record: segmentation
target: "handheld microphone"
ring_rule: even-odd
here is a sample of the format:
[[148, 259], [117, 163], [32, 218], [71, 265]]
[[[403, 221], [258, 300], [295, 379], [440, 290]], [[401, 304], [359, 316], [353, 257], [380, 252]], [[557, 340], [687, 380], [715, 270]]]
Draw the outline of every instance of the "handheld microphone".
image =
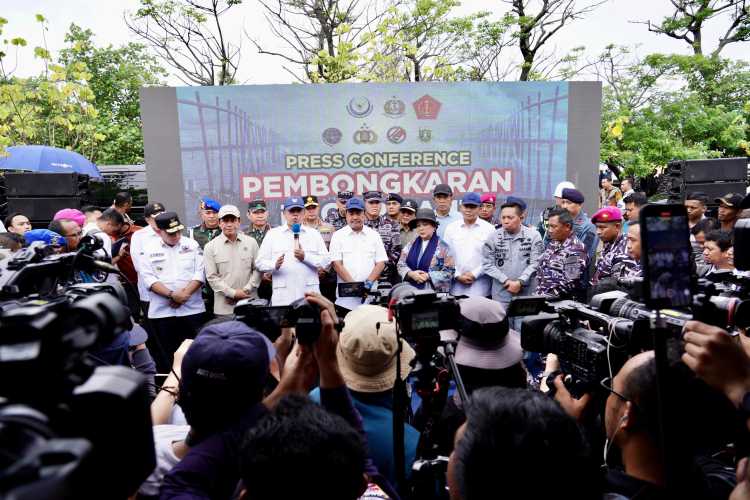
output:
[[295, 249], [300, 249], [299, 238], [301, 227], [299, 223], [296, 223], [292, 225], [292, 229], [294, 240], [294, 245]]

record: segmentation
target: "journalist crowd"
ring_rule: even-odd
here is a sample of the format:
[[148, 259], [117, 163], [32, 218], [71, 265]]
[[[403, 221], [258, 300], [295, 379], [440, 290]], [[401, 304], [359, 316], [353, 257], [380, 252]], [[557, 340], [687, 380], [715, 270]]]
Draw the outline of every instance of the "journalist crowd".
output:
[[[621, 179], [617, 186], [605, 176], [598, 192], [583, 192], [570, 182], [560, 182], [542, 213], [531, 213], [524, 198], [473, 192], [456, 195], [449, 184], [436, 185], [431, 200], [407, 199], [396, 193], [339, 191], [335, 208], [323, 215], [317, 196], [290, 197], [283, 201], [280, 226], [272, 227], [267, 200], [255, 199], [242, 208], [203, 197], [196, 208], [201, 224], [187, 228], [174, 208], [153, 200], [145, 206], [143, 227], [131, 219], [132, 197], [118, 192], [111, 206], [61, 209], [46, 229], [33, 229], [26, 214], [9, 214], [0, 237], [0, 251], [6, 260], [44, 245], [60, 253], [79, 251], [83, 241], [97, 241], [95, 256], [120, 271], [77, 271], [76, 282], [120, 282], [125, 291], [134, 326], [118, 341], [95, 353], [97, 363], [130, 366], [149, 379], [156, 468], [131, 497], [141, 499], [272, 499], [315, 498], [336, 500], [417, 498], [486, 499], [492, 498], [661, 499], [750, 499], [750, 340], [742, 329], [691, 320], [683, 323], [661, 366], [653, 348], [630, 349], [622, 363], [612, 366], [609, 349], [620, 351], [611, 332], [603, 332], [609, 372], [594, 385], [576, 386], [566, 371], [566, 353], [536, 352], [522, 347], [522, 331], [527, 328], [518, 297], [542, 297], [548, 304], [563, 301], [575, 308], [593, 307], [594, 297], [615, 292], [637, 303], [642, 271], [640, 210], [649, 203], [632, 178]], [[750, 213], [750, 197], [732, 192], [716, 199], [695, 191], [685, 197], [695, 277], [709, 281], [740, 283], [745, 271], [734, 268], [735, 224]], [[409, 325], [399, 323], [397, 299], [387, 293], [398, 288], [432, 301], [451, 313], [450, 328], [434, 327], [436, 337], [409, 337], [408, 329], [423, 331], [430, 320], [414, 312]], [[273, 321], [273, 311], [306, 309], [313, 319], [300, 312], [297, 324]], [[598, 210], [590, 215], [584, 212], [585, 199], [598, 197]], [[246, 319], [265, 309], [264, 322]], [[455, 298], [455, 310], [439, 299]], [[660, 393], [668, 379], [669, 398]], [[594, 326], [577, 322], [570, 329]]]

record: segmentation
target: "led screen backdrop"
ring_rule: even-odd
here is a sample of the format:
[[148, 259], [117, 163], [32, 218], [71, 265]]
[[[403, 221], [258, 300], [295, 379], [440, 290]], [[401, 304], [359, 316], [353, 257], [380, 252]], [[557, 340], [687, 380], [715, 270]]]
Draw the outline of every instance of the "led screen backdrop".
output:
[[[457, 83], [395, 84], [279, 85], [144, 89], [142, 96], [150, 199], [162, 201], [188, 218], [187, 223], [197, 222], [196, 206], [201, 195], [242, 206], [255, 198], [264, 198], [271, 206], [272, 222], [277, 223], [281, 204], [287, 196], [318, 195], [323, 205], [323, 216], [332, 206], [338, 190], [395, 192], [427, 203], [433, 188], [440, 183], [451, 184], [458, 198], [465, 192], [496, 193], [500, 200], [511, 194], [527, 199], [532, 215], [548, 205], [556, 183], [587, 173], [596, 181], [601, 86], [562, 82]], [[591, 137], [582, 137], [591, 158], [571, 175], [571, 128]], [[576, 116], [573, 87], [585, 85], [578, 99], [585, 109], [578, 114], [596, 116], [595, 127], [570, 122]], [[171, 126], [155, 122], [177, 121]]]

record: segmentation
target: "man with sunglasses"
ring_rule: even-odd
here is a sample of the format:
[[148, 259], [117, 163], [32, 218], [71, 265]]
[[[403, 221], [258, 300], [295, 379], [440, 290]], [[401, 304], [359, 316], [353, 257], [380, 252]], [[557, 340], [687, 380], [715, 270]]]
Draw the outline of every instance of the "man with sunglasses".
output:
[[378, 232], [383, 242], [388, 260], [381, 276], [394, 284], [398, 282], [398, 276], [396, 272], [396, 265], [399, 259], [401, 251], [401, 240], [400, 225], [385, 215], [380, 215], [383, 198], [381, 193], [377, 191], [368, 191], [364, 193], [365, 207], [365, 213], [364, 224]]

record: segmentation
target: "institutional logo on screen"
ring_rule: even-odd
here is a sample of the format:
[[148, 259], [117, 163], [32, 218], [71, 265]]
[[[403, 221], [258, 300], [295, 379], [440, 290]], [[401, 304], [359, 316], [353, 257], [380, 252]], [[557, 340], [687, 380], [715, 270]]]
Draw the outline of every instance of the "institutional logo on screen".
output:
[[378, 138], [377, 134], [366, 125], [363, 125], [360, 129], [355, 132], [353, 136], [353, 139], [356, 144], [375, 144]]
[[322, 134], [322, 139], [325, 144], [329, 146], [333, 146], [337, 144], [341, 141], [342, 133], [340, 129], [331, 127], [324, 130]]
[[407, 135], [405, 129], [399, 126], [395, 126], [390, 128], [387, 132], [387, 137], [390, 142], [394, 144], [399, 144], [405, 141]]
[[413, 103], [413, 106], [418, 120], [433, 120], [437, 119], [439, 113], [442, 105], [439, 101], [429, 95], [424, 95]]
[[405, 114], [406, 106], [402, 100], [398, 99], [394, 96], [393, 98], [387, 101], [384, 105], [384, 111], [387, 116], [391, 118], [397, 118], [401, 117]]
[[373, 107], [369, 100], [365, 97], [355, 97], [350, 100], [347, 106], [347, 110], [350, 115], [356, 118], [363, 118], [369, 115], [372, 111]]

